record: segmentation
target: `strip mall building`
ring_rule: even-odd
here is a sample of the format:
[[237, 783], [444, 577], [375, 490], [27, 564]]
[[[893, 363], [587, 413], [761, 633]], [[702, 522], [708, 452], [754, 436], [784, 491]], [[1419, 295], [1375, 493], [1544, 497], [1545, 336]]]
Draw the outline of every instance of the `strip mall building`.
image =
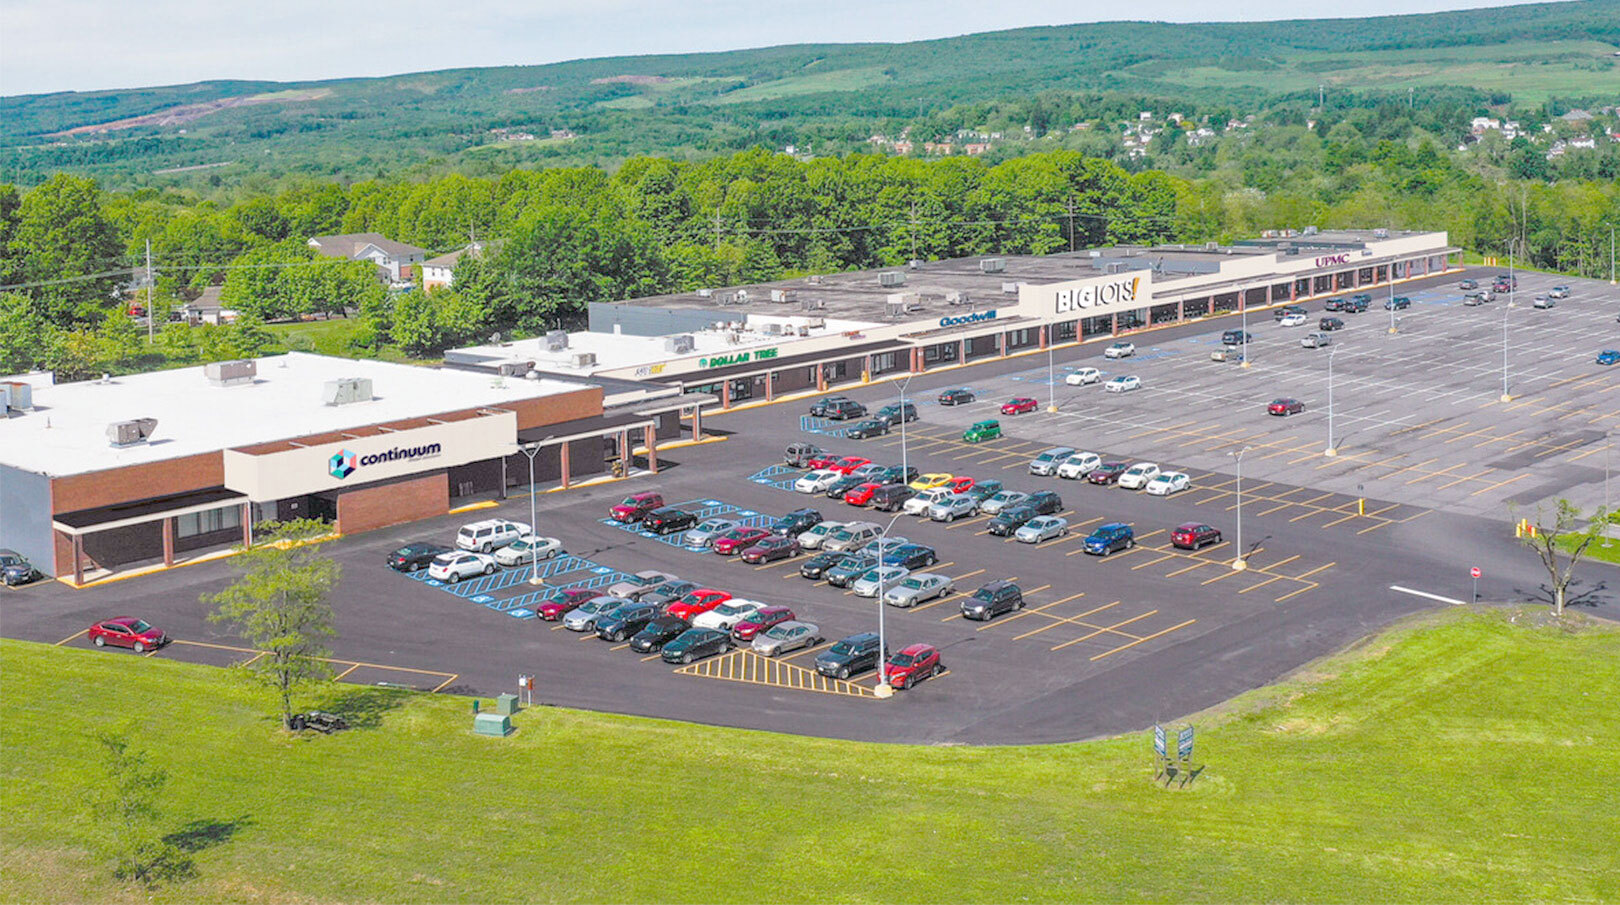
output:
[[794, 392], [858, 383], [885, 375], [915, 373], [1033, 350], [1129, 335], [1141, 330], [1298, 301], [1379, 290], [1389, 294], [1398, 282], [1448, 271], [1457, 252], [1443, 232], [1309, 231], [1304, 234], [1285, 233], [1225, 246], [1114, 247], [1043, 256], [993, 256], [918, 263], [892, 270], [843, 273], [795, 280], [590, 305], [590, 330], [451, 351], [445, 361], [458, 367], [540, 371], [550, 375], [660, 382], [718, 398], [720, 408]]

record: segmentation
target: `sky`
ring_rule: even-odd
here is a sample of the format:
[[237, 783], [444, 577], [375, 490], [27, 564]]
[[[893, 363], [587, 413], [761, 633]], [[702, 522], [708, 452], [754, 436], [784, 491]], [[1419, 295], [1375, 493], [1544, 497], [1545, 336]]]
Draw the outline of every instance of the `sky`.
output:
[[1355, 17], [1506, 5], [1523, 0], [1346, 0], [1319, 9], [1293, 0], [1246, 0], [1220, 5], [1203, 0], [1138, 0], [1129, 4], [1091, 0], [573, 0], [371, 0], [209, 0], [0, 0], [0, 95], [134, 88], [220, 79], [295, 81], [386, 75], [464, 67], [539, 64], [591, 57], [726, 50], [794, 43], [908, 41], [1020, 27], [1128, 18], [1164, 21], [1250, 21], [1317, 16]]

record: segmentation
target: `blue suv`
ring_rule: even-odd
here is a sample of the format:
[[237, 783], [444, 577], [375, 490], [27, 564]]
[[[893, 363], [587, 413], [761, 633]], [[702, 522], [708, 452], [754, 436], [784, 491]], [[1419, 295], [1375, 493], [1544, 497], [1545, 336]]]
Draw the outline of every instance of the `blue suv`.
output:
[[1134, 532], [1129, 525], [1122, 523], [1108, 523], [1100, 526], [1082, 542], [1085, 552], [1092, 555], [1104, 556], [1134, 546]]

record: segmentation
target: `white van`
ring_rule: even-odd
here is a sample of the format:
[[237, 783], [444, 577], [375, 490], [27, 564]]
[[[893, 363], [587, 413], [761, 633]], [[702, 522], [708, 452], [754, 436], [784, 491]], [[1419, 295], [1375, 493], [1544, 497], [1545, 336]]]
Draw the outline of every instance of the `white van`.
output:
[[530, 533], [531, 529], [527, 524], [501, 519], [489, 519], [461, 526], [456, 539], [456, 546], [461, 549], [487, 553], [496, 548], [503, 547]]

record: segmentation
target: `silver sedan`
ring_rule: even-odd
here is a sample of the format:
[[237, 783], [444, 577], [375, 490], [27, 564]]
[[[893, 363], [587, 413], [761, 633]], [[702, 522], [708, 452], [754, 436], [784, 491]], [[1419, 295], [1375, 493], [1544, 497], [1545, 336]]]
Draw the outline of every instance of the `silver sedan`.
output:
[[887, 589], [897, 585], [910, 574], [908, 569], [900, 566], [879, 566], [868, 571], [852, 584], [852, 589], [855, 595], [863, 597], [878, 597], [880, 587]]
[[801, 621], [788, 621], [779, 624], [756, 636], [752, 642], [752, 650], [767, 657], [775, 657], [791, 651], [813, 647], [821, 643], [824, 639], [819, 633], [819, 626]]
[[1044, 516], [1033, 519], [1022, 526], [1015, 533], [1016, 540], [1024, 543], [1037, 544], [1043, 541], [1060, 537], [1067, 535], [1069, 530], [1067, 520], [1057, 516]]
[[953, 590], [952, 580], [945, 576], [932, 573], [918, 573], [909, 576], [884, 594], [884, 603], [894, 606], [908, 608], [929, 600], [949, 595]]
[[561, 541], [553, 537], [527, 535], [496, 551], [495, 555], [497, 562], [504, 566], [528, 565], [536, 559], [550, 559], [564, 552]]

